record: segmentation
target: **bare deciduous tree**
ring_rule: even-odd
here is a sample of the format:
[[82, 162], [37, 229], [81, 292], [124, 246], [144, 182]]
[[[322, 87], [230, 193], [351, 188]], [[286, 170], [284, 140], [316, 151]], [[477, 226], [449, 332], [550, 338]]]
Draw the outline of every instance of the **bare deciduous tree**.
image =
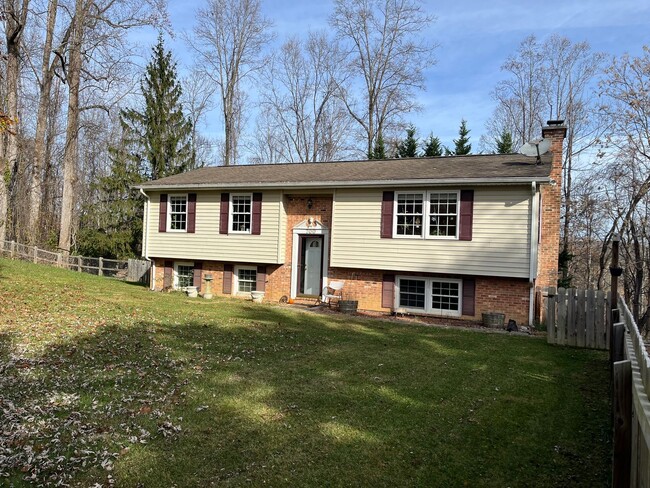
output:
[[2, 0], [2, 17], [7, 51], [5, 76], [6, 80], [6, 114], [14, 123], [12, 130], [5, 131], [7, 146], [0, 148], [0, 241], [5, 240], [8, 221], [10, 216], [9, 201], [9, 187], [12, 183], [18, 162], [19, 150], [19, 81], [21, 69], [21, 63], [22, 39], [26, 26], [29, 4], [29, 0]]
[[270, 22], [262, 15], [259, 0], [207, 0], [207, 7], [199, 9], [193, 38], [188, 37], [187, 41], [197, 56], [197, 63], [217, 86], [220, 94], [225, 135], [223, 155], [223, 165], [235, 164], [238, 157], [238, 148], [242, 123], [242, 106], [244, 98], [242, 80], [262, 66], [261, 52], [272, 36], [269, 32]]
[[623, 281], [626, 300], [632, 303], [636, 319], [641, 327], [647, 326], [650, 316], [650, 285], [647, 272], [650, 268], [650, 243], [647, 229], [650, 204], [650, 105], [648, 95], [650, 91], [650, 49], [646, 46], [641, 57], [624, 56], [612, 62], [601, 84], [603, 101], [599, 109], [607, 128], [603, 151], [608, 176], [607, 187], [609, 197], [612, 224], [603, 242], [600, 258], [599, 286], [603, 284], [608, 257], [608, 248], [614, 233], [620, 233], [624, 257], [625, 274]]
[[28, 190], [29, 195], [28, 204], [27, 232], [30, 244], [36, 244], [41, 234], [40, 218], [43, 178], [43, 170], [45, 166], [46, 146], [46, 135], [48, 122], [47, 118], [51, 101], [52, 84], [57, 66], [59, 66], [63, 51], [69, 39], [70, 28], [66, 29], [58, 47], [53, 50], [58, 4], [58, 0], [49, 0], [48, 5], [45, 29], [45, 38], [42, 53], [40, 76], [37, 80], [39, 93], [35, 138], [34, 143], [34, 153], [31, 171], [31, 180]]
[[71, 33], [67, 48], [65, 68], [68, 92], [67, 116], [65, 149], [63, 157], [63, 191], [61, 203], [61, 214], [59, 238], [59, 248], [66, 252], [70, 250], [73, 223], [78, 165], [80, 115], [81, 111], [93, 108], [107, 108], [103, 102], [97, 105], [80, 105], [80, 93], [82, 77], [89, 80], [88, 86], [110, 85], [115, 81], [111, 78], [92, 72], [91, 68], [101, 68], [103, 56], [109, 60], [107, 68], [112, 76], [120, 64], [112, 49], [119, 50], [125, 30], [133, 27], [159, 23], [161, 14], [165, 13], [165, 6], [163, 0], [150, 0], [144, 3], [136, 0], [76, 0], [71, 23]]
[[342, 64], [342, 56], [336, 43], [331, 40], [323, 33], [310, 33], [307, 40], [303, 43], [295, 38], [287, 41], [272, 61], [270, 67], [262, 73], [263, 83], [267, 88], [262, 95], [262, 103], [264, 115], [267, 119], [269, 129], [273, 129], [281, 159], [287, 162], [307, 162], [330, 161], [340, 158], [344, 154], [351, 120], [343, 102], [336, 96], [343, 81]]
[[541, 45], [534, 36], [529, 36], [522, 41], [516, 54], [508, 58], [501, 68], [509, 74], [508, 78], [498, 83], [493, 93], [493, 97], [497, 104], [494, 114], [487, 124], [487, 133], [482, 139], [483, 150], [494, 150], [494, 140], [504, 131], [512, 133], [515, 149], [539, 136], [542, 127], [547, 119], [564, 119], [568, 129], [564, 148], [562, 189], [563, 193], [563, 218], [562, 249], [566, 256], [571, 255], [573, 215], [573, 203], [572, 199], [574, 166], [582, 153], [592, 147], [598, 139], [600, 127], [595, 112], [593, 92], [596, 76], [600, 71], [604, 58], [604, 54], [592, 52], [590, 46], [585, 42], [572, 43], [568, 38], [553, 34]]
[[189, 76], [184, 77], [181, 81], [183, 92], [181, 97], [183, 108], [192, 123], [191, 141], [192, 147], [195, 153], [196, 166], [199, 167], [209, 165], [213, 158], [214, 152], [212, 148], [212, 142], [201, 134], [199, 130], [199, 126], [208, 112], [214, 108], [211, 100], [215, 91], [215, 86], [207, 76], [201, 70], [193, 69]]
[[335, 9], [330, 21], [348, 52], [347, 65], [350, 74], [362, 87], [362, 96], [355, 98], [353, 90], [341, 90], [341, 94], [350, 114], [359, 125], [365, 141], [368, 155], [372, 153], [375, 142], [380, 136], [385, 138], [389, 130], [399, 128], [404, 115], [419, 108], [413, 92], [424, 88], [423, 70], [434, 64], [433, 50], [435, 46], [426, 43], [421, 33], [432, 24], [433, 18], [424, 12], [419, 0], [336, 0]]
[[545, 109], [543, 81], [544, 63], [544, 56], [535, 36], [528, 36], [520, 44], [516, 53], [508, 58], [501, 67], [502, 71], [508, 72], [508, 78], [498, 83], [491, 95], [497, 104], [493, 115], [486, 125], [489, 146], [504, 132], [509, 132], [512, 136], [514, 146], [516, 150], [523, 144], [538, 136], [542, 128]]

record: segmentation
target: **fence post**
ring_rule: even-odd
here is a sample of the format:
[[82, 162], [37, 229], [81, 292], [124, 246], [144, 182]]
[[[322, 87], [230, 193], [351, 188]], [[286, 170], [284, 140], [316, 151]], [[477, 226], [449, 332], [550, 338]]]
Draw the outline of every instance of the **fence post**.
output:
[[33, 249], [33, 263], [37, 264], [38, 260], [38, 249], [39, 248], [35, 247]]
[[618, 308], [618, 277], [622, 275], [622, 269], [619, 265], [619, 250], [620, 238], [618, 234], [614, 234], [612, 238], [612, 253], [610, 270], [611, 278], [611, 290], [610, 305], [611, 309], [610, 324], [610, 351], [610, 359], [613, 363], [613, 329], [612, 331], [613, 325], [620, 321], [620, 314]]
[[99, 257], [99, 263], [98, 274], [99, 276], [103, 276], [103, 258], [101, 257]]
[[12, 260], [15, 259], [16, 247], [16, 242], [13, 240], [12, 239], [10, 246], [10, 256]]
[[77, 256], [77, 270], [78, 272], [82, 272], [82, 258], [81, 256]]
[[630, 484], [631, 461], [632, 405], [632, 369], [630, 360], [614, 362], [613, 369], [613, 421], [614, 428], [613, 443], [612, 484], [613, 488], [623, 487], [628, 488]]
[[556, 287], [549, 287], [547, 291], [547, 311], [546, 316], [547, 338], [547, 343], [556, 344]]
[[610, 351], [611, 358], [613, 363], [619, 362], [625, 360], [625, 354], [624, 350], [625, 346], [625, 324], [620, 322], [613, 325], [612, 342], [612, 348]]
[[57, 266], [58, 268], [62, 268], [62, 264], [63, 258], [62, 253], [57, 253]]

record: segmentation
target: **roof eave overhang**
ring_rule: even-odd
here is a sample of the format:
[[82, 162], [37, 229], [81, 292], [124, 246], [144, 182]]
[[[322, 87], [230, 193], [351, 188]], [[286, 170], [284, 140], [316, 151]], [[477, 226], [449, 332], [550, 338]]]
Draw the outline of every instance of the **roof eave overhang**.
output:
[[445, 186], [456, 185], [469, 186], [473, 185], [490, 186], [518, 185], [534, 183], [551, 183], [550, 177], [511, 177], [509, 178], [468, 178], [458, 179], [454, 178], [446, 179], [423, 179], [389, 180], [347, 181], [282, 182], [273, 182], [269, 183], [259, 182], [227, 183], [211, 183], [147, 185], [135, 185], [134, 189], [151, 190], [164, 190], [199, 189], [203, 190], [244, 188], [249, 189], [267, 188], [276, 189], [292, 189], [359, 188], [404, 187], [433, 186]]

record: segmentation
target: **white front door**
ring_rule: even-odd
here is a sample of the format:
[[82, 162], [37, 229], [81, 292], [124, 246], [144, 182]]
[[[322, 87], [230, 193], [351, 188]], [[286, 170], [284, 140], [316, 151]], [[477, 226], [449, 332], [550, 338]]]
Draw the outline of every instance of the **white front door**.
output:
[[321, 282], [322, 260], [322, 238], [318, 237], [308, 237], [304, 239], [304, 262], [303, 285], [303, 295], [320, 295], [321, 291], [320, 286]]

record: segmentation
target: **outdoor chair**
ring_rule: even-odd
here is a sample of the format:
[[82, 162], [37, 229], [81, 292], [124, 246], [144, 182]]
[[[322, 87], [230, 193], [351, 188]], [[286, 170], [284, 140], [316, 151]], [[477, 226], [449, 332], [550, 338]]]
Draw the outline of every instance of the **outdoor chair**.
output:
[[327, 304], [331, 307], [332, 303], [332, 299], [338, 301], [342, 300], [342, 290], [344, 286], [344, 281], [330, 281], [327, 286], [323, 288], [321, 299], [321, 303]]

